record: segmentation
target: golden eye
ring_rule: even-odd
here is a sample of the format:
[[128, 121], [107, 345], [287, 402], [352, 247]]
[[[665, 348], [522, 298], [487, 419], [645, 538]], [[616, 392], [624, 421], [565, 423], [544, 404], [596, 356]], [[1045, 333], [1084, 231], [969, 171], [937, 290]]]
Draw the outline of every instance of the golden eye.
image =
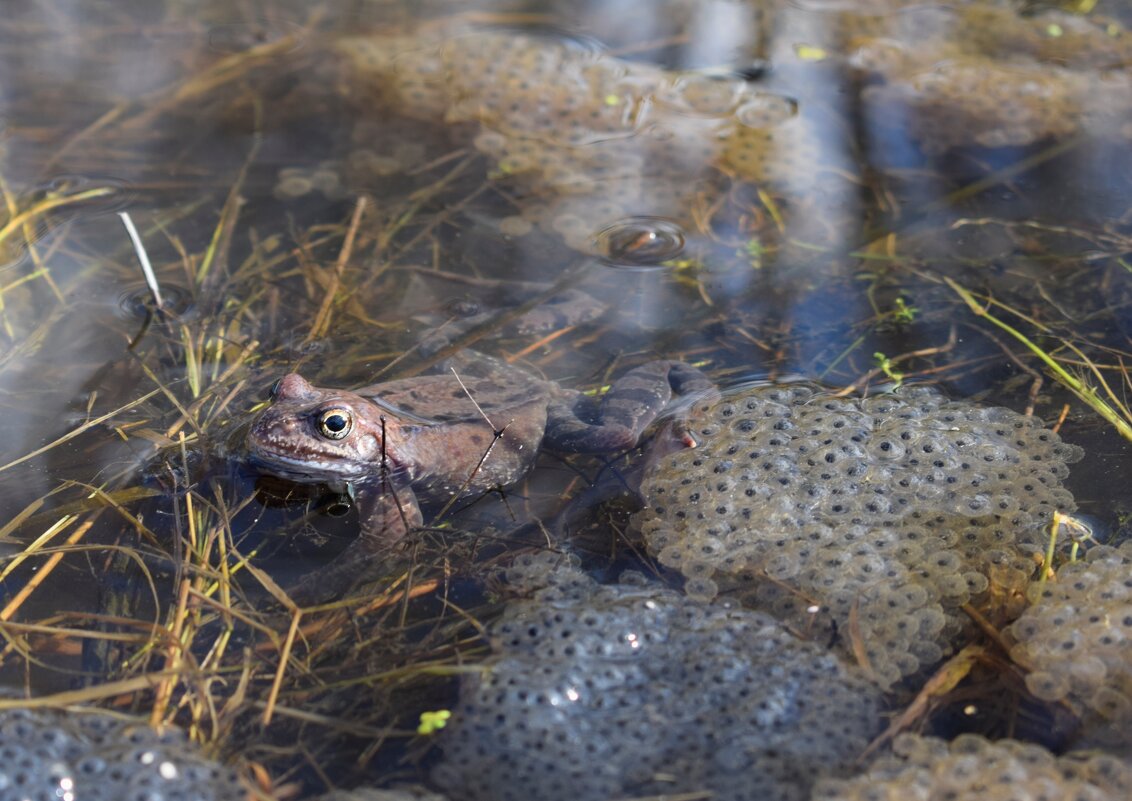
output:
[[345, 409], [336, 408], [326, 410], [320, 413], [317, 420], [317, 427], [320, 434], [329, 439], [336, 440], [342, 439], [350, 433], [353, 423], [351, 413]]

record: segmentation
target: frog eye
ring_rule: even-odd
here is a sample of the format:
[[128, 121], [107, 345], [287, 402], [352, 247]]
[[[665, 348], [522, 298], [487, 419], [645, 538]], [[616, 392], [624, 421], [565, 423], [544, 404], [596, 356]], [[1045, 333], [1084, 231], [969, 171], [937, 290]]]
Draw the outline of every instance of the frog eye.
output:
[[317, 427], [320, 434], [328, 439], [337, 440], [344, 438], [350, 433], [353, 425], [352, 415], [347, 409], [337, 408], [331, 408], [320, 413], [317, 420]]

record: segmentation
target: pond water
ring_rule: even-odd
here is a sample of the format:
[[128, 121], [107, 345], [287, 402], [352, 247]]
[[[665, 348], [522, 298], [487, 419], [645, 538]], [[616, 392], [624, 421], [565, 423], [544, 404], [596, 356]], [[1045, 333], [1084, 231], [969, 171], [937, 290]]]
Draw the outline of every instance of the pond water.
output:
[[[148, 2], [11, 2], [0, 26], [0, 489], [1, 682], [16, 695], [101, 704], [184, 727], [215, 754], [263, 764], [262, 793], [303, 799], [336, 785], [427, 780], [438, 751], [416, 730], [421, 713], [454, 707], [460, 676], [476, 673], [502, 641], [481, 636], [515, 595], [500, 571], [531, 553], [570, 554], [588, 575], [608, 584], [630, 569], [676, 591], [701, 579], [642, 532], [635, 485], [656, 465], [656, 448], [583, 455], [547, 452], [500, 491], [425, 493], [417, 482], [425, 527], [379, 547], [364, 590], [317, 572], [369, 525], [372, 502], [354, 487], [288, 482], [249, 465], [243, 441], [277, 378], [296, 371], [317, 387], [353, 388], [420, 375], [437, 366], [427, 336], [439, 327], [454, 351], [473, 347], [559, 386], [599, 394], [627, 371], [661, 358], [695, 365], [730, 399], [775, 382], [810, 381], [853, 399], [926, 383], [949, 398], [1038, 417], [1085, 456], [1049, 480], [1070, 520], [1055, 547], [1054, 571], [1076, 554], [1128, 537], [1128, 338], [1132, 331], [1132, 80], [1128, 6], [1115, 2], [1045, 4], [693, 0], [602, 2]], [[998, 653], [917, 721], [925, 732], [1023, 736], [1060, 749], [1074, 742], [1060, 715], [1075, 699], [1002, 678], [1018, 667]], [[804, 635], [868, 674], [853, 599]], [[977, 639], [974, 630], [880, 681], [889, 709], [903, 708], [948, 654]], [[1000, 631], [1022, 612], [1037, 562], [1019, 585], [975, 589], [971, 602]], [[344, 607], [296, 616], [283, 593], [309, 575]], [[121, 213], [135, 225], [165, 305], [149, 291]], [[714, 602], [763, 609], [731, 574]], [[423, 459], [448, 463], [461, 440]]]

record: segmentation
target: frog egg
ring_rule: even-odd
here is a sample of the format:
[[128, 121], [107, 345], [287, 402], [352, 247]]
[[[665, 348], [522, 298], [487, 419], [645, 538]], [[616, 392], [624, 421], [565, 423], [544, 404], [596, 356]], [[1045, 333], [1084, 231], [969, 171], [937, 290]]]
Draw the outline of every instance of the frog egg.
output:
[[1132, 695], [1108, 686], [1101, 686], [1088, 698], [1088, 705], [1106, 720], [1121, 723], [1132, 719]]
[[498, 226], [501, 233], [507, 236], [518, 237], [525, 236], [533, 229], [533, 225], [529, 220], [517, 215], [512, 215], [501, 219]]
[[321, 167], [311, 173], [310, 178], [311, 185], [313, 189], [320, 192], [330, 199], [341, 198], [344, 194], [344, 189], [341, 185], [337, 171], [331, 168]]
[[781, 553], [772, 557], [764, 563], [763, 568], [769, 577], [776, 580], [781, 581], [785, 580], [797, 575], [801, 565], [795, 554], [785, 553]]
[[974, 571], [968, 571], [963, 573], [961, 577], [966, 585], [966, 596], [977, 596], [985, 592], [989, 587], [989, 580], [983, 573]]
[[287, 168], [279, 171], [279, 178], [273, 190], [273, 194], [277, 199], [286, 200], [298, 198], [310, 193], [314, 188], [312, 180], [303, 171], [296, 168]]
[[597, 192], [599, 187], [596, 181], [582, 168], [569, 164], [558, 164], [552, 162], [544, 164], [542, 182], [545, 187], [559, 193], [566, 194], [590, 196]]
[[752, 93], [744, 98], [742, 105], [735, 112], [735, 119], [744, 127], [754, 129], [767, 129], [782, 125], [798, 115], [798, 103], [793, 99], [769, 93]]
[[745, 82], [701, 74], [690, 73], [679, 77], [661, 90], [660, 99], [685, 112], [720, 117], [730, 115], [745, 95]]
[[[1068, 667], [1069, 678], [1074, 684], [1092, 686], [1103, 686], [1106, 680], [1108, 671], [1107, 665], [1101, 658], [1084, 653], [1071, 661]], [[1084, 650], [1085, 646], [1080, 642], [1074, 643], [1075, 648]]]
[[509, 143], [508, 138], [498, 131], [490, 130], [483, 130], [473, 138], [473, 146], [479, 151], [487, 155], [499, 158], [503, 156], [507, 151]]
[[565, 237], [589, 237], [590, 227], [585, 220], [576, 215], [570, 214], [559, 214], [553, 218], [551, 225], [554, 231]]
[[665, 547], [656, 554], [657, 560], [664, 566], [675, 568], [680, 568], [684, 562], [686, 553], [684, 547], [680, 544], [674, 544]]
[[697, 577], [686, 580], [684, 589], [687, 596], [691, 599], [703, 602], [707, 602], [715, 598], [719, 591], [718, 585], [712, 579], [704, 577]]

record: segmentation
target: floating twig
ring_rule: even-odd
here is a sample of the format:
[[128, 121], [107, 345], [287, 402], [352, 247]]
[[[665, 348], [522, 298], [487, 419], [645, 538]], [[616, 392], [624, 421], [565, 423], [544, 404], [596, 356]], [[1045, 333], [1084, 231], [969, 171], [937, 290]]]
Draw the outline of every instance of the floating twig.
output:
[[157, 279], [140, 236], [128, 212], [121, 210], [118, 214], [130, 238], [144, 275], [146, 281], [154, 300], [155, 308], [159, 311], [163, 309], [164, 305]]

